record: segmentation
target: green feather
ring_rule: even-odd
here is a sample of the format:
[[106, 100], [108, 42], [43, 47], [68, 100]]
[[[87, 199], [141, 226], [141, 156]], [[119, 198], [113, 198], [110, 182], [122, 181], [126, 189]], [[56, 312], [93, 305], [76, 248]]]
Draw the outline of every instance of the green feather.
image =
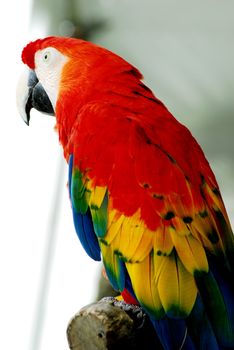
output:
[[88, 208], [89, 200], [91, 193], [86, 187], [87, 182], [90, 179], [85, 179], [87, 180], [83, 181], [83, 176], [81, 172], [77, 169], [74, 169], [72, 176], [71, 191], [71, 198], [73, 206], [77, 212], [81, 214], [85, 214], [86, 213]]
[[95, 205], [91, 205], [90, 210], [91, 208], [91, 213], [95, 232], [98, 237], [104, 237], [106, 233], [107, 229], [108, 221], [108, 212], [107, 214], [108, 206], [108, 196], [107, 191], [102, 202], [101, 206], [99, 207]]
[[209, 317], [210, 321], [218, 340], [221, 344], [224, 339], [228, 339], [228, 342], [234, 344], [234, 336], [232, 328], [230, 325], [230, 321], [228, 315], [228, 311], [217, 283], [212, 273], [208, 271], [208, 273], [196, 271], [194, 275], [197, 286], [202, 299], [205, 306], [206, 311]]
[[124, 264], [121, 260], [118, 255], [114, 253], [110, 245], [108, 245], [106, 241], [101, 238], [100, 237], [99, 241], [101, 248], [103, 259], [103, 261], [108, 278], [110, 282], [115, 290], [121, 291], [124, 289], [125, 285], [125, 271]]

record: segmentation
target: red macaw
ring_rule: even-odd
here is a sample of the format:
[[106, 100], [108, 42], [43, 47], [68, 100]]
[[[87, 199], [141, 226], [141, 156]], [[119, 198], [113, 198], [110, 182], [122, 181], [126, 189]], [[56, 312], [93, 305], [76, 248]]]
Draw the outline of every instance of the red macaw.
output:
[[31, 42], [23, 49], [22, 59], [29, 69], [29, 77], [20, 83], [21, 96], [18, 100], [20, 113], [28, 125], [31, 107], [56, 116], [56, 126], [66, 159], [69, 164], [69, 189], [75, 227], [80, 240], [88, 255], [96, 261], [102, 258], [108, 278], [115, 289], [119, 290], [127, 301], [129, 296], [140, 304], [149, 315], [163, 349], [234, 349], [234, 239], [228, 218], [215, 177], [200, 147], [187, 128], [177, 121], [163, 104], [142, 81], [142, 75], [137, 69], [116, 54], [83, 40], [58, 37], [50, 37]]

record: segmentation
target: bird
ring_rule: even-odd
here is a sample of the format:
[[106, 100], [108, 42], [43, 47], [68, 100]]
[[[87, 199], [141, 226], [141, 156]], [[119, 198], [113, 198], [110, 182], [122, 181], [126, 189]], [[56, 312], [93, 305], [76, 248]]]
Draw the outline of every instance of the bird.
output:
[[79, 39], [51, 36], [30, 42], [23, 48], [22, 58], [26, 71], [18, 86], [17, 101], [19, 112], [26, 124], [30, 123], [30, 112], [32, 108], [55, 117], [57, 134], [68, 166], [68, 187], [75, 230], [84, 249], [92, 259], [103, 262], [107, 276], [114, 289], [120, 292], [126, 302], [134, 302], [142, 307], [150, 318], [161, 348], [166, 350], [193, 349], [234, 349], [234, 237], [225, 206], [214, 174], [201, 148], [186, 126], [179, 122], [166, 107], [144, 83], [142, 73], [120, 56], [93, 43]]

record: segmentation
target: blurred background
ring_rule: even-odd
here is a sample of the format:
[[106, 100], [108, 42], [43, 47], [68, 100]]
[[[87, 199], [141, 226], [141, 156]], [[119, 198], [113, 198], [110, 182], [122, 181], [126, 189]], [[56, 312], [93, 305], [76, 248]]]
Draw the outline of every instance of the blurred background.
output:
[[67, 349], [66, 329], [69, 319], [83, 306], [94, 300], [97, 294], [96, 286], [101, 267], [85, 255], [74, 231], [67, 191], [67, 170], [54, 128], [55, 120], [51, 117], [43, 116], [34, 111], [29, 129], [22, 121], [16, 109], [15, 91], [18, 78], [23, 67], [20, 58], [22, 48], [31, 40], [49, 35], [78, 36], [100, 44], [124, 57], [143, 72], [147, 84], [181, 122], [188, 126], [204, 150], [218, 180], [231, 221], [234, 222], [234, 177], [234, 47], [233, 43], [234, 27], [234, 5], [232, 0], [221, 1], [155, 0], [23, 0], [13, 3], [4, 1], [0, 6], [1, 45], [0, 66], [1, 126], [0, 130], [1, 158], [0, 204], [1, 208], [0, 279], [0, 349], [24, 349], [28, 350]]

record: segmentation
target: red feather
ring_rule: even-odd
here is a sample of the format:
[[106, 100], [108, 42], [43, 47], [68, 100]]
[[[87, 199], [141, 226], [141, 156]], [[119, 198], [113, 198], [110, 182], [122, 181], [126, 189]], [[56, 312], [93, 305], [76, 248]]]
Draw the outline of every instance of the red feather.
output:
[[57, 127], [66, 158], [72, 153], [76, 153], [80, 170], [88, 173], [95, 183], [101, 186], [107, 186], [113, 200], [114, 207], [125, 214], [131, 215], [140, 207], [142, 219], [147, 223], [149, 228], [154, 229], [159, 225], [163, 217], [167, 212], [176, 210], [179, 216], [192, 215], [196, 212], [204, 210], [204, 201], [200, 192], [203, 178], [211, 188], [218, 188], [215, 178], [201, 149], [189, 131], [173, 117], [166, 108], [141, 81], [142, 75], [137, 69], [118, 56], [91, 43], [75, 39], [49, 37], [45, 39], [40, 39], [27, 45], [22, 54], [23, 61], [33, 68], [35, 51], [49, 46], [53, 46], [72, 59], [64, 66], [60, 87], [59, 96], [56, 107]]

